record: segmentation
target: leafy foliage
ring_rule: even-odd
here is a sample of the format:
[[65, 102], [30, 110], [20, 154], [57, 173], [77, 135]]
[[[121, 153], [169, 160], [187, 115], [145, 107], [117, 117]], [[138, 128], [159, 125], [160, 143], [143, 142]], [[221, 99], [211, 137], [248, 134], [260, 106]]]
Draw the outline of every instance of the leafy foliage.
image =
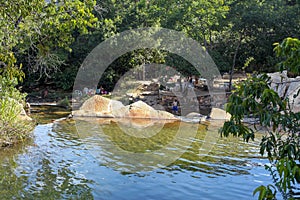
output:
[[58, 1], [54, 0], [48, 1], [30, 0], [32, 1], [17, 0], [19, 1], [3, 1], [0, 5], [0, 14], [1, 18], [0, 25], [0, 39], [1, 43], [0, 48], [0, 63], [3, 68], [8, 68], [17, 62], [16, 55], [19, 56], [25, 53], [27, 63], [26, 67], [31, 69], [34, 72], [38, 72], [44, 74], [49, 74], [50, 71], [55, 70], [59, 67], [62, 61], [56, 53], [59, 48], [63, 48], [71, 51], [69, 45], [74, 41], [73, 37], [75, 30], [79, 33], [88, 33], [88, 27], [94, 27], [97, 20], [93, 15], [92, 12], [95, 2], [91, 0], [83, 2], [78, 0], [74, 1]]
[[60, 1], [54, 0], [47, 1], [31, 0], [13, 0], [11, 1], [1, 1], [0, 6], [0, 100], [0, 146], [9, 145], [24, 139], [28, 137], [28, 134], [32, 128], [32, 122], [22, 120], [19, 115], [23, 108], [25, 101], [25, 94], [20, 93], [15, 87], [24, 80], [25, 75], [23, 70], [49, 76], [50, 72], [58, 70], [64, 62], [59, 53], [63, 49], [71, 52], [69, 46], [74, 40], [74, 35], [83, 33], [87, 34], [90, 28], [96, 27], [97, 18], [95, 18], [92, 12], [96, 2], [92, 0], [85, 1], [75, 0]]
[[[18, 82], [16, 77], [12, 78], [4, 77], [0, 75], [0, 147], [8, 146], [20, 141], [25, 140], [28, 136], [33, 127], [33, 122], [29, 121], [23, 121], [19, 116], [25, 102], [25, 94], [18, 91], [15, 87]], [[15, 73], [19, 73], [18, 69]]]
[[[298, 186], [300, 182], [300, 150], [299, 146], [300, 142], [300, 113], [291, 111], [289, 103], [289, 99], [280, 97], [270, 86], [271, 82], [270, 78], [265, 74], [259, 76], [249, 77], [246, 81], [239, 84], [236, 89], [230, 97], [226, 107], [226, 111], [233, 115], [230, 120], [226, 122], [220, 131], [222, 136], [227, 136], [231, 134], [235, 136], [243, 136], [245, 140], [254, 139], [255, 132], [263, 129], [268, 133], [262, 139], [260, 146], [260, 152], [262, 155], [267, 154], [270, 164], [266, 168], [271, 174], [275, 185], [261, 186], [254, 191], [254, 195], [259, 191], [259, 199], [275, 199], [276, 193], [275, 187], [281, 194], [284, 199], [294, 199], [295, 191], [299, 190]], [[285, 55], [284, 59], [281, 63], [281, 66], [289, 66], [288, 70], [294, 71], [299, 65], [299, 61], [294, 52], [298, 52], [300, 48], [294, 45], [299, 43], [299, 39], [290, 39], [288, 38], [280, 44], [276, 44], [275, 50], [280, 56]], [[250, 126], [241, 121], [245, 118], [254, 118], [255, 122]]]
[[286, 70], [293, 73], [300, 74], [300, 40], [296, 38], [293, 38], [289, 37], [285, 39], [284, 39], [282, 43], [274, 43], [275, 47], [274, 49], [277, 56], [280, 56], [286, 58], [285, 60], [279, 63], [280, 69], [281, 71]]

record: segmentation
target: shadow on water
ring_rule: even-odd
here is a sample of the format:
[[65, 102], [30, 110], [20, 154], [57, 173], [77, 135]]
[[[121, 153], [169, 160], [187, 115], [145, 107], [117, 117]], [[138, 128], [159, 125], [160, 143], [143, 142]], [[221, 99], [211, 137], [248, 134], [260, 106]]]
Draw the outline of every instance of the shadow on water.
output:
[[69, 109], [61, 108], [63, 107], [53, 106], [31, 106], [30, 111], [30, 117], [31, 117], [39, 124], [45, 124], [53, 122], [56, 119], [66, 117], [71, 113]]

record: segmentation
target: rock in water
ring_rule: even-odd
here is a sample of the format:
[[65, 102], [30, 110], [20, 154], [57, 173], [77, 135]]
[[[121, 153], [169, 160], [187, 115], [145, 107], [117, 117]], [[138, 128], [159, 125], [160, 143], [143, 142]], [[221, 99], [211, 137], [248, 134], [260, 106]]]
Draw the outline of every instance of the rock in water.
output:
[[95, 95], [84, 102], [80, 109], [81, 110], [93, 112], [97, 112], [108, 113], [110, 112], [109, 107], [110, 109], [110, 99], [104, 98], [103, 97], [99, 95]]
[[178, 120], [174, 115], [168, 112], [164, 111], [156, 110], [147, 104], [142, 101], [136, 102], [125, 107], [120, 101], [113, 100], [97, 95], [95, 95], [83, 103], [79, 110], [72, 112], [72, 115], [78, 117], [104, 117], [119, 118], [152, 119]]
[[217, 108], [212, 108], [210, 115], [210, 118], [213, 120], [229, 120], [231, 117], [231, 115], [224, 110]]
[[121, 102], [113, 100], [103, 97], [99, 95], [95, 95], [84, 102], [80, 109], [76, 111], [73, 111], [72, 114], [73, 116], [88, 117], [114, 117], [113, 112], [115, 110], [117, 110], [124, 107], [124, 106]]
[[172, 114], [165, 111], [160, 111], [156, 110], [147, 104], [142, 101], [138, 101], [130, 105], [126, 106], [127, 111], [125, 112], [123, 117], [128, 118], [135, 118], [154, 119], [168, 119], [177, 120], [177, 118]]

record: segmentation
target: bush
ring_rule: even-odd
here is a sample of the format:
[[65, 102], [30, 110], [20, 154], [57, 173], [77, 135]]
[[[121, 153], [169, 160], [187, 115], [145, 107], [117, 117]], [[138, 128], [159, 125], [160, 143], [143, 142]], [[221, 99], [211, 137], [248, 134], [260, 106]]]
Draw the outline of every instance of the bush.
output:
[[13, 145], [13, 144], [24, 140], [28, 138], [30, 132], [33, 128], [33, 122], [25, 120], [22, 118], [20, 116], [22, 105], [13, 99], [9, 98], [2, 98], [0, 101], [0, 147], [4, 147]]
[[34, 126], [33, 122], [28, 120], [24, 120], [20, 115], [23, 109], [23, 105], [25, 104], [25, 94], [20, 93], [15, 87], [18, 81], [14, 78], [10, 79], [6, 77], [0, 76], [0, 147], [10, 146], [16, 143], [24, 140], [29, 137], [29, 134], [32, 130]]

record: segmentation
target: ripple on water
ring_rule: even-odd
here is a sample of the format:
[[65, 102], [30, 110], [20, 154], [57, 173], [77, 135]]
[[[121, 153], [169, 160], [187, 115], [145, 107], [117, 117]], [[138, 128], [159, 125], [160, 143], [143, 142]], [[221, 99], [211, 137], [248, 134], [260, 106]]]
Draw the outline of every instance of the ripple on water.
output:
[[[100, 132], [97, 128], [87, 123], [85, 136], [79, 137], [72, 121], [63, 121], [57, 123], [38, 125], [34, 132], [34, 145], [30, 145], [18, 154], [8, 157], [4, 157], [0, 160], [7, 160], [0, 167], [1, 177], [5, 175], [4, 171], [10, 167], [14, 169], [10, 177], [4, 177], [8, 181], [14, 181], [15, 186], [12, 192], [4, 189], [5, 185], [1, 186], [0, 194], [5, 194], [7, 198], [40, 199], [46, 198], [55, 199], [158, 199], [244, 199], [251, 199], [253, 189], [259, 185], [269, 181], [269, 177], [263, 166], [267, 161], [258, 156], [258, 141], [248, 144], [237, 138], [222, 138], [210, 143], [214, 146], [208, 154], [199, 154], [205, 136], [201, 128], [194, 138], [184, 138], [191, 142], [179, 159], [165, 166], [154, 160], [134, 165], [121, 154], [115, 154], [115, 144], [131, 145], [129, 149], [146, 148], [145, 152], [153, 152], [155, 141], [159, 141], [159, 146], [171, 138], [167, 130], [175, 127], [169, 126], [162, 135], [149, 143], [142, 144], [143, 140], [139, 140], [139, 144], [134, 141], [129, 141], [124, 135], [120, 136], [115, 124], [106, 124], [106, 130], [112, 131], [107, 133]], [[167, 158], [168, 154], [157, 151], [156, 156], [160, 159]], [[180, 143], [177, 143], [170, 151], [180, 150]], [[147, 164], [148, 170], [138, 170], [143, 169]], [[7, 187], [12, 187], [8, 183]], [[9, 162], [15, 165], [7, 164]]]

